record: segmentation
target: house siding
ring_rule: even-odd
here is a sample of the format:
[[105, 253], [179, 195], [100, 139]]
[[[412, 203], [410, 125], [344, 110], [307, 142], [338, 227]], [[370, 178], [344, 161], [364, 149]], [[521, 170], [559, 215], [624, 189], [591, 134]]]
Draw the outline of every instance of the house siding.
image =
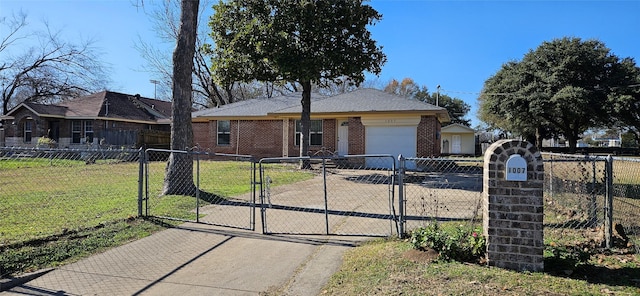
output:
[[230, 120], [230, 145], [217, 145], [217, 121], [213, 120], [208, 122], [198, 122], [193, 124], [194, 136], [194, 141], [201, 149], [210, 150], [217, 153], [251, 155], [257, 158], [280, 156], [282, 152], [282, 138], [283, 128], [281, 120], [258, 120], [254, 121], [246, 120]]
[[[252, 155], [257, 159], [265, 157], [283, 157], [283, 141], [284, 123], [288, 129], [286, 152], [291, 157], [298, 157], [300, 147], [295, 144], [295, 120], [230, 120], [230, 145], [217, 145], [217, 121], [213, 120], [206, 122], [193, 122], [194, 138], [195, 143], [203, 149], [207, 149], [219, 153]], [[417, 128], [417, 144], [416, 151], [418, 157], [428, 157], [439, 156], [441, 151], [440, 134], [440, 124], [436, 117], [430, 116], [422, 116]], [[365, 154], [365, 128], [360, 117], [349, 117], [349, 140], [348, 147], [350, 155]], [[333, 152], [337, 149], [337, 119], [323, 119], [323, 145], [313, 145], [308, 149], [311, 157], [323, 148]]]

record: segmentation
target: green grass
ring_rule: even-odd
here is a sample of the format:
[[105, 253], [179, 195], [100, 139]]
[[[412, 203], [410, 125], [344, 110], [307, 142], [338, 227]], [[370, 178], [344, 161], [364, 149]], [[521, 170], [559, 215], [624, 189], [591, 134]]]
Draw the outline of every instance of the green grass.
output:
[[[322, 291], [322, 295], [613, 295], [636, 295], [640, 292], [637, 281], [640, 276], [640, 269], [619, 264], [613, 266], [595, 262], [571, 275], [563, 274], [559, 275], [551, 272], [518, 272], [473, 264], [454, 262], [419, 262], [407, 259], [403, 255], [412, 248], [408, 242], [397, 240], [378, 240], [350, 250], [345, 254], [342, 266], [338, 272], [333, 275]], [[637, 263], [637, 256], [627, 260], [633, 260]]]
[[[114, 162], [102, 161], [88, 165], [83, 161], [38, 159], [28, 158], [19, 160], [0, 160], [0, 212], [2, 216], [0, 223], [0, 276], [64, 263], [82, 256], [135, 239], [162, 228], [155, 223], [134, 218], [138, 215], [138, 186], [139, 164], [135, 162]], [[200, 189], [228, 198], [245, 194], [251, 191], [252, 173], [250, 163], [229, 161], [201, 161], [200, 166]], [[160, 196], [166, 162], [153, 162], [148, 166], [150, 199], [149, 204], [155, 210], [151, 214], [188, 219], [195, 219], [195, 198], [188, 196]], [[277, 171], [280, 179], [290, 183], [312, 178], [313, 174], [288, 168]]]

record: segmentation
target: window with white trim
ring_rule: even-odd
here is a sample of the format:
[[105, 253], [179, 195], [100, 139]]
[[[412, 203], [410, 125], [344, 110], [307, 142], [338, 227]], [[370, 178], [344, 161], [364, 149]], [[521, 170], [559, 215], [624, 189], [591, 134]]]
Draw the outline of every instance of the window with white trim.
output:
[[[322, 142], [323, 128], [323, 124], [322, 120], [310, 120], [310, 145], [315, 146], [319, 146], [323, 145]], [[295, 129], [295, 146], [299, 146], [300, 144], [301, 124], [301, 120], [296, 120], [295, 123], [296, 128]]]
[[76, 144], [80, 144], [81, 143], [82, 133], [82, 122], [80, 121], [75, 120], [71, 122], [72, 124], [72, 143]]
[[33, 125], [33, 121], [31, 120], [26, 120], [24, 123], [24, 134], [23, 132], [24, 138], [24, 143], [31, 143], [32, 139], [33, 131], [32, 132]]
[[84, 121], [78, 120], [72, 120], [71, 123], [72, 139], [72, 143], [75, 144], [92, 143], [94, 138], [93, 121], [89, 120]]
[[86, 140], [87, 143], [93, 143], [94, 135], [93, 126], [93, 122], [91, 121], [84, 121], [84, 136]]
[[230, 121], [226, 120], [218, 120], [217, 123], [217, 145], [230, 145], [230, 132], [231, 128], [230, 125]]

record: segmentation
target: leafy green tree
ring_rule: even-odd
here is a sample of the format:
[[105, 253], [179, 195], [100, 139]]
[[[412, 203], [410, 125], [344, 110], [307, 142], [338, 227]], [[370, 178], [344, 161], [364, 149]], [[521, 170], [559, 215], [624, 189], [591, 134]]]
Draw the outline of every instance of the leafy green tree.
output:
[[295, 82], [302, 86], [301, 139], [300, 156], [307, 155], [309, 146], [310, 112], [312, 84], [323, 85], [333, 82], [341, 83], [346, 76], [349, 84], [359, 85], [365, 80], [364, 71], [379, 74], [381, 67], [386, 61], [386, 57], [371, 36], [366, 26], [373, 25], [381, 19], [381, 15], [369, 5], [364, 5], [362, 1], [263, 0], [221, 1], [214, 6], [215, 13], [210, 20], [211, 34], [215, 47], [209, 45], [204, 47], [212, 56], [212, 71], [219, 83], [226, 84], [236, 81], [266, 81]]
[[565, 136], [570, 148], [574, 151], [581, 134], [588, 129], [606, 126], [611, 123], [613, 109], [611, 104], [607, 104], [615, 87], [629, 84], [629, 77], [624, 74], [625, 68], [621, 66], [621, 60], [610, 51], [601, 41], [595, 40], [584, 41], [579, 38], [562, 38], [542, 43], [538, 48], [527, 53], [521, 61], [512, 61], [504, 64], [500, 70], [485, 82], [483, 93], [479, 98], [480, 106], [479, 117], [491, 126], [529, 138], [534, 134], [537, 139], [536, 143], [541, 144], [542, 138], [555, 134]]
[[427, 87], [423, 86], [414, 94], [414, 98], [435, 105], [446, 108], [448, 112], [451, 119], [451, 124], [457, 123], [468, 127], [472, 126], [470, 120], [465, 118], [470, 110], [470, 105], [463, 101], [462, 99], [451, 97], [445, 94], [441, 94], [438, 92], [434, 93], [430, 93]]
[[613, 88], [614, 92], [609, 97], [609, 101], [608, 105], [612, 106], [617, 126], [624, 130], [626, 130], [635, 137], [635, 142], [640, 142], [640, 68], [636, 66], [633, 59], [627, 58], [622, 61], [621, 66], [623, 69], [622, 74], [628, 76], [624, 79], [628, 81], [628, 84]]

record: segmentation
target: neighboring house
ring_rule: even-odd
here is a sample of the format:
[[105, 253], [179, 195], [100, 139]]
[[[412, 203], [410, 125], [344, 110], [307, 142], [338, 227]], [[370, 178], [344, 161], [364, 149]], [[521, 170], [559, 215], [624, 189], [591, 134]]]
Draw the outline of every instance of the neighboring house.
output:
[[459, 124], [451, 124], [441, 128], [442, 140], [441, 148], [442, 147], [441, 153], [444, 155], [474, 155], [476, 149], [475, 136], [475, 132], [472, 128]]
[[4, 131], [4, 145], [9, 146], [32, 147], [37, 145], [39, 137], [47, 137], [55, 141], [57, 147], [64, 148], [72, 148], [89, 147], [97, 145], [111, 145], [130, 146], [141, 145], [142, 133], [151, 134], [157, 138], [168, 137], [170, 130], [171, 102], [163, 101], [108, 91], [103, 91], [98, 93], [72, 99], [56, 104], [47, 105], [29, 102], [23, 102], [6, 114], [0, 117]]
[[[394, 95], [373, 89], [359, 89], [352, 92], [329, 97], [313, 95], [311, 105], [310, 153], [312, 154], [324, 148], [339, 155], [380, 154], [403, 155], [407, 157], [427, 157], [440, 155], [440, 124], [450, 120], [446, 109], [423, 102]], [[292, 157], [299, 156], [299, 122], [301, 111], [301, 93], [295, 93], [288, 95], [266, 99], [256, 99], [238, 102], [215, 108], [198, 111], [192, 114], [195, 144], [204, 149], [210, 149], [215, 152], [251, 155], [257, 158], [268, 157]]]

